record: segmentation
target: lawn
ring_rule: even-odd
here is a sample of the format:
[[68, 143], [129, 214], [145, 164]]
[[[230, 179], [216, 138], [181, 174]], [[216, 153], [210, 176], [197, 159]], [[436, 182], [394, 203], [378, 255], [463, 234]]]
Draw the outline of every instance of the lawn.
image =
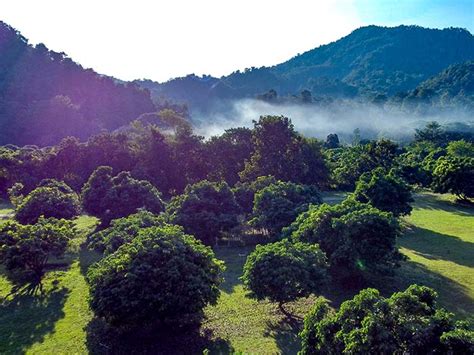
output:
[[[300, 347], [297, 335], [301, 326], [301, 318], [311, 306], [315, 297], [301, 300], [287, 307], [295, 315], [291, 320], [282, 315], [275, 304], [268, 302], [258, 302], [247, 297], [239, 279], [245, 259], [252, 248], [232, 247], [221, 247], [215, 250], [218, 257], [226, 262], [227, 268], [221, 296], [217, 305], [207, 307], [205, 311], [206, 317], [200, 330], [184, 329], [179, 335], [148, 333], [141, 339], [137, 339], [133, 334], [119, 335], [107, 329], [100, 320], [95, 320], [87, 305], [87, 286], [84, 276], [88, 266], [100, 256], [79, 246], [96, 221], [92, 218], [81, 217], [76, 223], [81, 232], [77, 240], [72, 243], [70, 252], [62, 264], [56, 264], [46, 275], [44, 296], [10, 295], [11, 285], [4, 276], [0, 276], [0, 297], [5, 298], [0, 306], [0, 354], [35, 353], [92, 353], [96, 354], [119, 353], [200, 353], [207, 348], [212, 353], [228, 353], [232, 351], [247, 353], [280, 353], [295, 354]], [[462, 208], [451, 201], [450, 197], [427, 193], [417, 195], [412, 215], [404, 219], [408, 230], [399, 242], [402, 252], [409, 258], [394, 276], [375, 281], [385, 294], [400, 290], [413, 282], [433, 287], [439, 292], [441, 304], [461, 318], [473, 320], [474, 306], [474, 208]], [[323, 295], [336, 307], [344, 300], [351, 297], [357, 290], [343, 291], [329, 288]], [[324, 196], [332, 203], [331, 196]], [[337, 195], [335, 201], [342, 197]]]

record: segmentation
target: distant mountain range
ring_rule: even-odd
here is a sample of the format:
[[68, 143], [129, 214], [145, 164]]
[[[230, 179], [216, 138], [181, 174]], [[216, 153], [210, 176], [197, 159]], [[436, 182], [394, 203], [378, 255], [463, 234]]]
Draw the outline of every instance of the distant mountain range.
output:
[[85, 69], [62, 53], [51, 51], [41, 43], [33, 47], [17, 30], [0, 21], [0, 144], [29, 144], [48, 145], [57, 143], [63, 137], [73, 135], [83, 139], [102, 130], [112, 130], [122, 127], [142, 115], [156, 111], [173, 103], [186, 103], [191, 111], [210, 111], [215, 104], [225, 104], [228, 99], [255, 98], [268, 101], [276, 100], [318, 104], [339, 98], [365, 100], [371, 102], [396, 104], [410, 110], [424, 106], [449, 107], [458, 106], [473, 107], [474, 36], [465, 29], [454, 28], [441, 30], [410, 26], [402, 26], [391, 28], [372, 26], [360, 28], [340, 40], [318, 47], [272, 67], [251, 68], [220, 77], [190, 75], [161, 83], [145, 80], [128, 83], [98, 74], [90, 69]]
[[451, 65], [474, 60], [474, 36], [466, 30], [457, 28], [439, 29], [428, 29], [416, 26], [401, 26], [392, 28], [373, 26], [358, 29], [337, 41], [311, 50], [273, 67], [250, 68], [242, 72], [238, 71], [219, 79], [209, 76], [200, 77], [193, 75], [174, 79], [164, 83], [158, 83], [146, 80], [135, 82], [141, 86], [150, 90], [155, 100], [166, 98], [181, 102], [187, 103], [192, 107], [207, 107], [217, 100], [254, 97], [267, 93], [271, 90], [279, 96], [299, 95], [304, 90], [309, 91], [314, 98], [327, 96], [332, 97], [360, 97], [373, 98], [383, 96], [389, 97], [403, 93], [408, 94], [424, 81], [436, 75]]

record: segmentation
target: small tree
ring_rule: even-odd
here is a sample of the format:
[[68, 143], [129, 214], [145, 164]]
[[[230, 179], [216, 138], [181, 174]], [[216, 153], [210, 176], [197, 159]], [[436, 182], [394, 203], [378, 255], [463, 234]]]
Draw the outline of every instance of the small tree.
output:
[[435, 191], [443, 193], [450, 192], [454, 194], [463, 201], [474, 197], [474, 158], [463, 158], [448, 156], [438, 158], [433, 174], [433, 182], [432, 184]]
[[32, 191], [25, 197], [20, 199], [20, 202], [16, 209], [15, 219], [21, 223], [26, 224], [33, 224], [37, 222], [40, 216], [59, 218], [70, 219], [80, 214], [81, 209], [79, 199], [76, 193], [68, 186], [65, 183], [54, 180], [47, 179], [42, 181], [37, 188]]
[[281, 232], [282, 228], [289, 225], [299, 214], [307, 209], [310, 204], [317, 204], [321, 203], [321, 198], [317, 189], [312, 186], [294, 184], [294, 183], [279, 181], [260, 190], [255, 194], [252, 218], [250, 224], [258, 228], [262, 228], [268, 231], [272, 236], [276, 236]]
[[386, 173], [383, 168], [377, 168], [371, 172], [363, 174], [358, 180], [354, 194], [354, 198], [359, 201], [365, 203], [369, 203], [375, 207], [383, 211], [392, 212], [395, 216], [406, 215], [410, 213], [412, 209], [410, 204], [413, 200], [411, 193], [411, 189], [403, 180], [391, 173]]
[[193, 185], [188, 185], [183, 194], [174, 198], [170, 203], [167, 211], [170, 217], [170, 221], [176, 224], [183, 226], [185, 231], [199, 239], [208, 245], [214, 245], [221, 236], [223, 232], [227, 232], [238, 225], [240, 209], [229, 186], [225, 182], [217, 183], [212, 183], [205, 180]]
[[287, 240], [277, 242], [265, 245], [258, 245], [254, 251], [249, 255], [244, 266], [242, 279], [246, 288], [250, 291], [250, 296], [260, 300], [267, 298], [273, 302], [278, 302], [280, 309], [284, 311], [283, 305], [298, 298], [308, 296], [313, 293], [320, 291], [322, 285], [326, 279], [326, 271], [327, 267], [325, 254], [321, 251], [317, 245], [312, 245], [298, 242], [294, 244]]
[[148, 211], [142, 210], [135, 214], [113, 220], [108, 228], [104, 229], [92, 234], [88, 238], [88, 247], [94, 249], [107, 255], [116, 251], [120, 246], [129, 242], [136, 238], [141, 229], [156, 226], [160, 226], [165, 223], [165, 219], [163, 215], [155, 215]]
[[254, 198], [256, 192], [274, 183], [276, 183], [276, 179], [272, 176], [260, 176], [255, 180], [251, 182], [239, 182], [234, 186], [232, 190], [235, 196], [236, 201], [239, 205], [246, 216], [250, 215], [253, 209]]
[[474, 350], [474, 333], [468, 329], [465, 324], [455, 322], [453, 315], [438, 307], [436, 303], [437, 293], [433, 290], [425, 286], [412, 285], [407, 290], [393, 294], [390, 298], [383, 298], [376, 289], [363, 290], [351, 300], [344, 302], [337, 312], [332, 311], [325, 300], [319, 299], [305, 318], [303, 331], [301, 332], [302, 346], [301, 355], [320, 354], [424, 354], [428, 353], [457, 354], [471, 354]]
[[0, 226], [0, 261], [11, 274], [13, 276], [27, 279], [35, 283], [40, 283], [44, 273], [45, 267], [51, 257], [59, 258], [63, 256], [66, 250], [69, 241], [74, 237], [75, 233], [74, 225], [71, 221], [67, 221], [63, 219], [59, 220], [54, 218], [47, 219], [40, 217], [36, 224], [30, 225], [23, 225], [13, 221], [9, 221]]
[[127, 216], [136, 212], [141, 208], [157, 214], [164, 210], [164, 205], [159, 191], [147, 181], [133, 179], [129, 172], [122, 172], [112, 178], [112, 168], [103, 166], [96, 169], [91, 175], [88, 181], [84, 186], [82, 190], [82, 197], [85, 211], [96, 217], [100, 218], [103, 225], [107, 226], [111, 220]]
[[113, 326], [140, 327], [144, 325], [157, 322], [177, 326], [196, 321], [201, 318], [203, 309], [208, 304], [213, 304], [218, 300], [223, 263], [215, 258], [211, 249], [204, 246], [194, 238], [185, 234], [178, 226], [165, 226], [142, 229], [137, 237], [89, 268], [87, 278], [90, 285], [90, 306], [98, 317], [102, 317]]

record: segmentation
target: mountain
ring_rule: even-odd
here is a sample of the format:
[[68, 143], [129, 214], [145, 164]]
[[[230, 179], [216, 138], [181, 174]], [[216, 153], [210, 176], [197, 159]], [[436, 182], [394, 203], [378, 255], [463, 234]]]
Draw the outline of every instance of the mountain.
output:
[[28, 144], [48, 145], [57, 143], [63, 137], [73, 135], [83, 139], [104, 129], [111, 130], [128, 123], [142, 114], [155, 111], [149, 92], [132, 83], [119, 83], [112, 78], [100, 75], [90, 69], [85, 69], [64, 54], [48, 50], [43, 44], [33, 46], [16, 30], [0, 21], [0, 144], [14, 143], [19, 145]]
[[297, 95], [304, 90], [310, 91], [313, 96], [351, 97], [358, 96], [373, 97], [377, 95], [391, 96], [399, 92], [414, 90], [419, 84], [453, 64], [474, 60], [474, 36], [466, 30], [457, 28], [440, 29], [429, 29], [416, 26], [400, 26], [391, 28], [374, 26], [366, 26], [358, 29], [337, 41], [308, 51], [285, 62], [271, 67], [251, 68], [244, 71], [237, 71], [220, 79], [208, 76], [200, 77], [193, 75], [175, 79], [160, 84], [149, 81], [137, 81], [138, 84], [149, 89], [155, 99], [159, 100], [164, 97], [188, 103], [193, 108], [204, 108], [217, 100], [250, 97], [273, 90], [280, 96]]
[[405, 94], [399, 94], [396, 99], [400, 99], [404, 106], [408, 106], [410, 110], [417, 109], [421, 109], [425, 107], [432, 107], [438, 110], [441, 109], [464, 108], [470, 111], [474, 110], [474, 61], [467, 62], [453, 65], [442, 71], [438, 74], [423, 82], [415, 89]]

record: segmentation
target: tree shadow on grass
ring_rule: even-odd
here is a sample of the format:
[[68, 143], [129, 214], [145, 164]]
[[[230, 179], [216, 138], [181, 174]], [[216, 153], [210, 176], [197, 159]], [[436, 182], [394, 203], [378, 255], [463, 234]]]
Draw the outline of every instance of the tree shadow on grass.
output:
[[207, 350], [211, 354], [230, 354], [234, 351], [229, 342], [223, 339], [214, 337], [210, 331], [203, 332], [198, 327], [184, 328], [176, 330], [164, 329], [143, 329], [132, 331], [120, 332], [108, 326], [103, 320], [95, 318], [90, 322], [86, 328], [87, 336], [87, 345], [90, 355], [127, 354], [201, 354]]
[[434, 260], [444, 260], [453, 262], [459, 265], [474, 267], [474, 243], [464, 241], [458, 237], [445, 234], [438, 233], [431, 230], [417, 227], [413, 227], [412, 231], [399, 238], [399, 245], [413, 251], [423, 257]]
[[271, 321], [267, 321], [267, 329], [265, 335], [274, 338], [280, 353], [283, 354], [297, 354], [301, 347], [301, 341], [299, 337], [299, 334], [302, 329], [303, 325], [303, 319], [291, 317], [285, 317], [275, 323]]
[[87, 273], [89, 266], [100, 260], [103, 256], [102, 254], [97, 252], [93, 250], [88, 249], [86, 244], [84, 243], [81, 247], [79, 253], [79, 262], [80, 266], [81, 274], [85, 276]]
[[32, 295], [26, 292], [15, 294], [12, 299], [3, 301], [0, 307], [0, 353], [20, 354], [24, 354], [29, 347], [35, 343], [42, 341], [46, 335], [52, 333], [56, 322], [60, 319], [64, 317], [63, 307], [69, 291], [65, 288], [59, 290], [55, 290], [43, 295]]
[[440, 210], [452, 213], [457, 215], [464, 216], [474, 216], [474, 209], [472, 205], [460, 203], [461, 202], [453, 202], [442, 199], [436, 195], [428, 194], [416, 194], [416, 202], [414, 208], [430, 209], [435, 210]]

